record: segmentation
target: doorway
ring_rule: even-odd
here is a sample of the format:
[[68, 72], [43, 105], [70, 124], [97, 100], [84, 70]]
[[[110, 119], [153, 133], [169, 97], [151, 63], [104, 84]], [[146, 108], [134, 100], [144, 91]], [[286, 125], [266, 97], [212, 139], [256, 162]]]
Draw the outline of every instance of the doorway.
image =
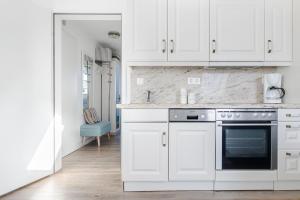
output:
[[111, 125], [111, 132], [116, 134], [120, 132], [120, 112], [115, 105], [121, 102], [121, 86], [122, 33], [122, 28], [121, 15], [112, 15], [68, 14], [54, 14], [54, 77], [55, 99], [55, 171], [62, 169], [62, 158], [79, 149], [96, 138], [90, 137], [84, 140], [80, 135], [80, 126], [86, 123], [83, 113], [87, 108], [94, 108], [98, 116], [99, 122], [109, 122]]

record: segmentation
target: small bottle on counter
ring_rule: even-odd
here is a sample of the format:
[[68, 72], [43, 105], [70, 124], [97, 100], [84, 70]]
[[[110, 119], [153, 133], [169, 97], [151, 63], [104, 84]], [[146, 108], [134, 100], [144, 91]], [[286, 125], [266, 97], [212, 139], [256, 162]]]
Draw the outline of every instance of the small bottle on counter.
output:
[[187, 104], [188, 93], [186, 88], [181, 88], [180, 93], [180, 103], [183, 104]]

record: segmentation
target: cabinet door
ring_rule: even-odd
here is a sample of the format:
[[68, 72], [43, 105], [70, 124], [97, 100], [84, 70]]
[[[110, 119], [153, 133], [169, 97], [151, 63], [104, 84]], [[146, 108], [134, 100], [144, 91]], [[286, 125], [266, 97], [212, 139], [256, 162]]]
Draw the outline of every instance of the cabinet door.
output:
[[209, 61], [209, 0], [168, 0], [168, 34], [169, 46], [168, 61]]
[[122, 129], [122, 157], [123, 181], [167, 181], [168, 179], [168, 127], [167, 123], [124, 123]]
[[124, 40], [127, 60], [132, 61], [167, 61], [167, 0], [127, 0], [126, 8], [124, 15], [124, 24], [125, 36]]
[[292, 4], [292, 0], [266, 0], [266, 11], [265, 20], [266, 18], [265, 27], [265, 51], [266, 49], [265, 60], [268, 61], [292, 61], [292, 25], [293, 19], [292, 21], [293, 13]]
[[300, 149], [300, 122], [279, 122], [278, 131], [278, 139], [279, 149]]
[[170, 123], [169, 128], [170, 128], [169, 137], [169, 180], [178, 181], [189, 181], [193, 180], [195, 181], [214, 180], [215, 176], [215, 123]]
[[210, 57], [211, 61], [264, 61], [264, 0], [211, 0], [210, 24], [211, 30], [210, 47], [211, 45]]
[[278, 112], [278, 121], [285, 122], [300, 122], [300, 109], [279, 109]]
[[278, 168], [278, 180], [300, 180], [300, 151], [288, 151], [282, 150], [284, 151], [279, 151]]

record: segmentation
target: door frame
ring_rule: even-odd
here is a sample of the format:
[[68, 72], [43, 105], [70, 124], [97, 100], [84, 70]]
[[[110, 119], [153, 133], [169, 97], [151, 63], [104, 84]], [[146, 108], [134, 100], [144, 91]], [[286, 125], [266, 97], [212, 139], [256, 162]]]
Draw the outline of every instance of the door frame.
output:
[[[120, 13], [100, 14], [102, 13], [52, 13], [52, 25], [53, 31], [52, 35], [53, 41], [53, 78], [53, 101], [54, 123], [54, 174], [62, 168], [62, 133], [63, 129], [62, 118], [62, 107], [61, 88], [62, 90], [61, 81], [61, 71], [62, 67], [61, 60], [62, 47], [61, 43], [62, 37], [62, 25], [63, 21], [68, 20], [107, 20], [120, 20], [123, 28], [122, 14]], [[126, 99], [126, 72], [126, 68], [122, 67], [122, 79], [122, 91], [122, 99]], [[123, 58], [120, 66], [126, 66], [123, 63]], [[123, 47], [123, 39], [122, 41], [122, 49]]]

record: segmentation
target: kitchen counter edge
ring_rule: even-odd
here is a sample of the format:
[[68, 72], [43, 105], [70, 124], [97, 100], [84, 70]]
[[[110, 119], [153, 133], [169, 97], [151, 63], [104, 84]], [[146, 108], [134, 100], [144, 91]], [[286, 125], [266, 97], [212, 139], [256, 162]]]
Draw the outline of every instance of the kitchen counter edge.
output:
[[264, 108], [269, 109], [300, 109], [300, 104], [117, 104], [117, 108], [122, 109], [159, 109], [180, 108], [199, 108], [224, 109], [232, 109], [245, 108], [243, 109], [251, 108], [256, 109], [254, 108], [260, 109]]

